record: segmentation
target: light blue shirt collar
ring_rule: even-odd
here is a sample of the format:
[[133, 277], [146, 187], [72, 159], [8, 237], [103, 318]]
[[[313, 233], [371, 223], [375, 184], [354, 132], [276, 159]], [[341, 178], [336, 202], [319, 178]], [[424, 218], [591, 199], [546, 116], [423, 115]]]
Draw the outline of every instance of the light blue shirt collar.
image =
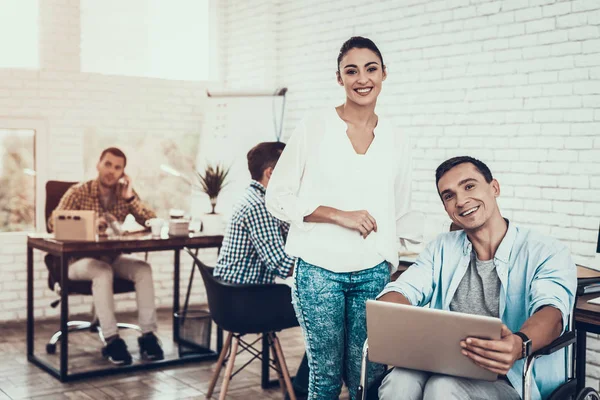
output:
[[[507, 223], [508, 227], [507, 231], [498, 248], [494, 256], [494, 260], [498, 260], [506, 264], [508, 263], [512, 248], [515, 242], [517, 234], [516, 228], [508, 219], [504, 218]], [[463, 246], [462, 244], [463, 251], [463, 255], [469, 255], [472, 251], [472, 244], [469, 239], [466, 233], [463, 230]]]

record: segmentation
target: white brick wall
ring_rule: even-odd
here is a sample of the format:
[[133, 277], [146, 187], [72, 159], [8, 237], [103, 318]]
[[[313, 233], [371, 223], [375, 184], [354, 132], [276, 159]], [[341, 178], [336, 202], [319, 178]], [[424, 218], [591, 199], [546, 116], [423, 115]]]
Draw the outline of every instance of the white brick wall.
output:
[[[378, 106], [378, 113], [415, 138], [413, 200], [415, 208], [442, 215], [443, 209], [436, 194], [433, 173], [436, 166], [449, 157], [467, 154], [480, 158], [487, 163], [501, 184], [502, 194], [499, 201], [503, 214], [515, 222], [557, 237], [570, 247], [576, 261], [584, 264], [594, 256], [600, 213], [600, 0], [508, 0], [502, 1], [480, 0], [391, 0], [366, 3], [356, 0], [253, 1], [251, 7], [245, 0], [227, 0], [223, 32], [228, 54], [224, 68], [226, 84], [233, 87], [275, 84], [289, 88], [285, 133], [288, 137], [306, 110], [334, 106], [343, 102], [345, 93], [335, 82], [336, 59], [341, 43], [354, 34], [372, 38], [382, 51], [389, 72]], [[590, 366], [590, 384], [597, 388], [600, 375], [600, 345], [594, 336], [589, 342]], [[272, 59], [272, 44], [276, 45], [276, 58]], [[264, 82], [255, 81], [266, 75]]]
[[[342, 103], [343, 91], [335, 82], [335, 61], [341, 43], [353, 34], [371, 37], [381, 48], [389, 71], [377, 112], [415, 138], [413, 196], [414, 207], [440, 214], [444, 213], [435, 193], [433, 170], [443, 159], [468, 153], [486, 161], [502, 185], [501, 205], [504, 214], [516, 222], [555, 236], [569, 245], [577, 262], [585, 263], [593, 256], [600, 213], [600, 4], [597, 0], [438, 0], [387, 0], [369, 4], [360, 1], [292, 0], [216, 0], [219, 4], [222, 76], [229, 87], [289, 87], [285, 129], [287, 137], [306, 110]], [[120, 130], [201, 132], [205, 87], [201, 83], [80, 73], [79, 52], [79, 0], [45, 0], [40, 2], [40, 70], [0, 70], [0, 116], [15, 118], [42, 118], [48, 122], [48, 179], [82, 179], [82, 133], [89, 129]], [[0, 234], [0, 321], [25, 318], [25, 237], [21, 234]], [[151, 254], [159, 306], [171, 306], [172, 254]], [[57, 315], [47, 306], [55, 297], [45, 286], [46, 273], [38, 255], [36, 263], [36, 316]], [[590, 383], [597, 388], [600, 374], [600, 342], [592, 335], [588, 345]], [[89, 299], [72, 299], [73, 311], [88, 311]], [[127, 301], [118, 302], [120, 309], [134, 309], [132, 295]], [[214, 262], [214, 252], [202, 255], [209, 263]], [[194, 301], [203, 302], [203, 290], [198, 291]], [[183, 284], [189, 273], [188, 264], [182, 271]]]
[[[0, 128], [2, 118], [41, 119], [47, 121], [48, 149], [37, 149], [46, 152], [50, 161], [43, 172], [48, 179], [79, 180], [83, 177], [82, 141], [84, 132], [92, 129], [98, 132], [107, 131], [161, 133], [168, 129], [173, 132], [200, 133], [205, 99], [205, 85], [197, 82], [173, 81], [81, 73], [79, 58], [79, 0], [45, 0], [40, 2], [40, 70], [0, 69]], [[0, 234], [0, 321], [26, 319], [26, 239], [25, 234]], [[149, 260], [153, 267], [158, 307], [172, 306], [173, 268], [173, 254], [169, 253], [150, 253]], [[35, 314], [39, 317], [58, 316], [58, 309], [50, 309], [49, 304], [58, 297], [46, 287], [47, 274], [40, 253], [36, 251], [35, 276]], [[72, 296], [70, 300], [72, 313], [89, 312], [91, 297]], [[117, 304], [117, 310], [135, 310], [134, 294], [122, 295]], [[182, 254], [181, 289], [185, 293], [191, 262]], [[192, 303], [205, 303], [204, 289], [201, 280], [196, 279]], [[214, 264], [217, 251], [207, 250], [200, 254], [207, 263]], [[144, 154], [128, 154], [129, 158], [144, 157]]]

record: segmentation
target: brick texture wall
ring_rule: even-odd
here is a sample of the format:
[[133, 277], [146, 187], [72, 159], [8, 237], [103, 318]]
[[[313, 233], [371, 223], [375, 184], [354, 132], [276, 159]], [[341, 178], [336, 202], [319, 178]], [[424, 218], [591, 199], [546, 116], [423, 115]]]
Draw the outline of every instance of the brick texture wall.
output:
[[[217, 0], [219, 22], [219, 69], [226, 85], [233, 88], [288, 86], [289, 90], [284, 134], [288, 138], [297, 122], [308, 110], [340, 104], [345, 96], [335, 81], [335, 61], [341, 43], [353, 34], [371, 37], [381, 49], [389, 72], [377, 111], [415, 139], [412, 201], [415, 207], [433, 213], [444, 214], [434, 189], [433, 169], [450, 156], [469, 154], [486, 161], [502, 185], [501, 210], [513, 221], [559, 238], [570, 247], [577, 262], [586, 263], [593, 258], [600, 217], [600, 4], [597, 0], [438, 0], [384, 0], [376, 2], [317, 0]], [[203, 83], [89, 74], [80, 72], [79, 43], [79, 0], [40, 0], [40, 70], [0, 69], [0, 117], [46, 120], [49, 162], [44, 173], [51, 179], [77, 180], [83, 178], [82, 139], [85, 129], [149, 132], [166, 129], [200, 133], [205, 100]], [[25, 319], [25, 235], [4, 233], [0, 237], [0, 321]], [[159, 306], [170, 306], [172, 285], [172, 254], [151, 254]], [[38, 257], [36, 264], [36, 315], [42, 317], [58, 314], [47, 305], [56, 297], [45, 286], [46, 272]], [[598, 388], [600, 376], [600, 341], [593, 335], [588, 343], [588, 384]], [[73, 312], [89, 311], [89, 299], [71, 299]], [[135, 309], [133, 296], [125, 295], [118, 303], [119, 310]], [[204, 302], [203, 290], [197, 290], [193, 301]], [[214, 251], [203, 254], [208, 263], [214, 262]], [[182, 269], [183, 282], [188, 278], [189, 264]]]
[[[598, 0], [511, 0], [501, 1], [479, 0], [386, 0], [377, 2], [316, 0], [290, 1], [255, 1], [250, 8], [244, 0], [228, 0], [225, 6], [224, 38], [228, 48], [245, 49], [228, 53], [224, 79], [231, 88], [255, 86], [257, 77], [267, 75], [265, 85], [287, 86], [289, 90], [285, 131], [288, 138], [298, 120], [309, 110], [341, 104], [344, 99], [343, 89], [335, 82], [336, 60], [340, 45], [352, 35], [367, 36], [374, 40], [382, 52], [389, 74], [378, 103], [378, 113], [414, 139], [413, 207], [432, 213], [445, 213], [436, 194], [433, 173], [436, 166], [449, 157], [466, 154], [478, 157], [488, 164], [501, 185], [500, 207], [504, 215], [517, 223], [556, 237], [569, 246], [577, 262], [585, 264], [594, 257], [600, 217], [600, 4]], [[590, 385], [597, 388], [600, 375], [600, 343], [593, 335], [588, 347]], [[271, 60], [273, 42], [276, 49], [276, 58]]]
[[[150, 135], [168, 131], [200, 134], [205, 100], [205, 83], [81, 73], [80, 68], [79, 0], [40, 0], [40, 70], [0, 69], [0, 129], [3, 119], [45, 120], [47, 149], [36, 149], [46, 154], [49, 160], [39, 173], [47, 179], [78, 180], [83, 178], [82, 140], [85, 132], [91, 130], [127, 134], [144, 132]], [[0, 237], [0, 329], [2, 321], [21, 320], [26, 318], [26, 235], [21, 233], [2, 233]], [[148, 258], [153, 267], [158, 307], [172, 307], [173, 253], [151, 253]], [[58, 309], [53, 309], [48, 305], [58, 297], [46, 287], [47, 273], [39, 252], [36, 252], [35, 273], [35, 316], [42, 318], [58, 315]], [[74, 313], [90, 312], [91, 297], [71, 296], [69, 309]], [[117, 310], [136, 310], [135, 294], [119, 295]], [[201, 279], [196, 279], [191, 301], [195, 304], [206, 303]], [[184, 295], [191, 266], [189, 258], [182, 255], [181, 288]], [[207, 250], [199, 254], [208, 264], [215, 264], [216, 251]], [[144, 154], [128, 154], [129, 158], [144, 157]]]

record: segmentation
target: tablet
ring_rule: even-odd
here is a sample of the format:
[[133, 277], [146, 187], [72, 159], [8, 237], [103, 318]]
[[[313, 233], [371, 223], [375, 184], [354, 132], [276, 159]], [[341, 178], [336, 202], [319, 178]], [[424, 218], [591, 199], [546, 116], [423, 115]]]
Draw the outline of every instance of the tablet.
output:
[[497, 374], [476, 365], [461, 352], [460, 341], [468, 337], [475, 337], [489, 339], [501, 339], [502, 321], [497, 318], [412, 306], [380, 301], [368, 300], [366, 306], [367, 315], [368, 355], [369, 361], [400, 367], [462, 377], [491, 381], [497, 380]]

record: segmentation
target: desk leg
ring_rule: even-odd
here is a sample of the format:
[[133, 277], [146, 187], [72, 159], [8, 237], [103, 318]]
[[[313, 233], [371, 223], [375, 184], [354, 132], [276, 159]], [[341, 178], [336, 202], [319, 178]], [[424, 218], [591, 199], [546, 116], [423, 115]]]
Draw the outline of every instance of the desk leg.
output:
[[586, 367], [586, 331], [582, 329], [577, 329], [576, 332], [577, 338], [576, 347], [577, 351], [576, 356], [576, 369], [577, 389], [577, 393], [585, 387]]
[[270, 387], [269, 366], [270, 361], [269, 344], [268, 337], [265, 332], [262, 337], [262, 346], [261, 377], [261, 386], [263, 389], [267, 389]]
[[174, 342], [178, 342], [180, 337], [179, 334], [179, 322], [175, 315], [179, 313], [180, 298], [180, 250], [176, 249], [174, 252], [174, 277], [173, 300], [173, 338]]
[[60, 324], [61, 328], [60, 359], [60, 380], [64, 382], [67, 378], [68, 370], [68, 319], [69, 316], [68, 311], [68, 257], [61, 255], [61, 277], [60, 275], [61, 283], [61, 309]]
[[27, 245], [27, 354], [28, 358], [33, 355], [34, 347], [33, 349], [34, 337], [34, 315], [33, 310], [34, 306], [33, 301], [34, 301], [33, 290], [33, 248]]

